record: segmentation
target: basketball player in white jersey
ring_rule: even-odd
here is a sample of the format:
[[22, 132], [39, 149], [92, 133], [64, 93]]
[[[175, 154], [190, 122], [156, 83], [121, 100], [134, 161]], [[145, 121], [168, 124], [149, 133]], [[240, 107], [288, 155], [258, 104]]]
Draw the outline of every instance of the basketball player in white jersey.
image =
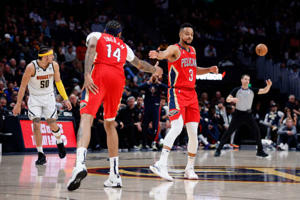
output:
[[61, 136], [60, 129], [57, 125], [56, 121], [57, 117], [56, 103], [53, 84], [54, 80], [57, 88], [60, 94], [64, 99], [64, 103], [68, 110], [71, 110], [72, 107], [65, 90], [60, 77], [59, 66], [54, 60], [53, 50], [44, 46], [40, 48], [38, 55], [38, 59], [33, 61], [29, 64], [27, 66], [23, 75], [22, 80], [18, 94], [17, 102], [13, 109], [13, 113], [15, 116], [19, 114], [21, 109], [21, 105], [27, 85], [29, 90], [28, 109], [28, 115], [29, 119], [33, 121], [33, 129], [36, 146], [38, 153], [38, 160], [36, 161], [36, 165], [42, 165], [46, 163], [46, 157], [43, 151], [42, 144], [42, 137], [40, 129], [40, 122], [42, 117], [44, 117], [51, 129], [53, 135], [55, 136], [60, 158], [64, 158], [66, 154], [65, 148]]

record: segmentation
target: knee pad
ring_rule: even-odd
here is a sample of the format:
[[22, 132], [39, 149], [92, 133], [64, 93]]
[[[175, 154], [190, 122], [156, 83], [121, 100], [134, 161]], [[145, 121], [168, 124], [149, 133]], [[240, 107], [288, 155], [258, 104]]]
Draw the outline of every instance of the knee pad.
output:
[[170, 147], [168, 148], [172, 148], [173, 144], [175, 140], [181, 132], [183, 128], [183, 124], [184, 124], [182, 116], [180, 116], [177, 120], [173, 120], [171, 123], [171, 127], [164, 140], [164, 145]]
[[189, 139], [188, 140], [188, 145], [187, 149], [189, 153], [195, 154], [197, 153], [198, 145], [198, 133], [197, 135], [198, 129], [198, 123], [194, 122], [189, 122], [191, 123], [187, 123], [186, 126]]

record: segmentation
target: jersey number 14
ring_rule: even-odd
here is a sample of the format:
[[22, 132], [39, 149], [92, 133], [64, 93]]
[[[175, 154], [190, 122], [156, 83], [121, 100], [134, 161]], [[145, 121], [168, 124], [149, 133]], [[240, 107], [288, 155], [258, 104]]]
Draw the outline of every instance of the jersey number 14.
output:
[[[120, 60], [120, 48], [118, 48], [113, 52], [112, 56], [116, 58], [117, 58], [118, 63]], [[106, 45], [108, 49], [107, 50], [107, 54], [108, 52], [107, 57], [110, 58], [111, 56], [112, 51], [111, 44], [108, 44]]]

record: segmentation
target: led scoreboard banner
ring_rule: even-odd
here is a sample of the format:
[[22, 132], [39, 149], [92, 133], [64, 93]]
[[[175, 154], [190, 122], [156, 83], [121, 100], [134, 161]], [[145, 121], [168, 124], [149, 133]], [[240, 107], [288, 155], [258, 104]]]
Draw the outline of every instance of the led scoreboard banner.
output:
[[[57, 121], [57, 125], [59, 126], [62, 139], [66, 148], [76, 148], [76, 141], [74, 128], [73, 121]], [[34, 139], [33, 132], [33, 124], [31, 120], [20, 120], [21, 129], [24, 142], [24, 146], [26, 149], [29, 148], [35, 148], [36, 146]], [[41, 126], [42, 142], [43, 148], [56, 148], [56, 139], [54, 135], [52, 135], [50, 127], [49, 127], [45, 121], [41, 121]]]
[[[34, 138], [33, 129], [33, 125], [31, 120], [29, 120], [27, 116], [21, 116], [17, 117], [13, 116], [6, 116], [4, 128], [4, 132], [8, 133], [12, 133], [12, 136], [6, 138], [3, 142], [3, 152], [14, 152], [31, 151], [35, 150], [36, 146]], [[74, 122], [74, 118], [72, 117], [63, 116], [58, 118], [57, 125], [59, 126], [62, 139], [66, 148], [76, 148], [76, 140]], [[52, 135], [51, 130], [46, 121], [41, 121], [41, 128], [42, 140], [43, 148], [51, 150], [57, 148], [55, 136]]]

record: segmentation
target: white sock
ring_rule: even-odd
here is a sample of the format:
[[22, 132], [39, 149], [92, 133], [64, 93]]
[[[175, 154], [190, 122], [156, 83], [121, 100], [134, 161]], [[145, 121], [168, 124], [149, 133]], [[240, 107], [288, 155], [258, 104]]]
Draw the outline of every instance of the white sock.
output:
[[118, 164], [119, 166], [119, 158], [117, 157], [111, 157], [109, 158], [110, 162], [110, 174], [113, 175], [113, 174], [118, 175], [119, 173]]
[[83, 147], [79, 147], [78, 149], [77, 147], [76, 156], [76, 166], [85, 165], [85, 161], [87, 152], [87, 149]]
[[163, 165], [167, 165], [168, 158], [170, 151], [170, 150], [163, 148], [161, 154], [160, 158], [159, 163]]
[[194, 168], [195, 158], [196, 157], [188, 156], [187, 164], [186, 169]]
[[43, 151], [43, 147], [41, 145], [40, 147], [36, 147], [38, 152], [45, 153]]

